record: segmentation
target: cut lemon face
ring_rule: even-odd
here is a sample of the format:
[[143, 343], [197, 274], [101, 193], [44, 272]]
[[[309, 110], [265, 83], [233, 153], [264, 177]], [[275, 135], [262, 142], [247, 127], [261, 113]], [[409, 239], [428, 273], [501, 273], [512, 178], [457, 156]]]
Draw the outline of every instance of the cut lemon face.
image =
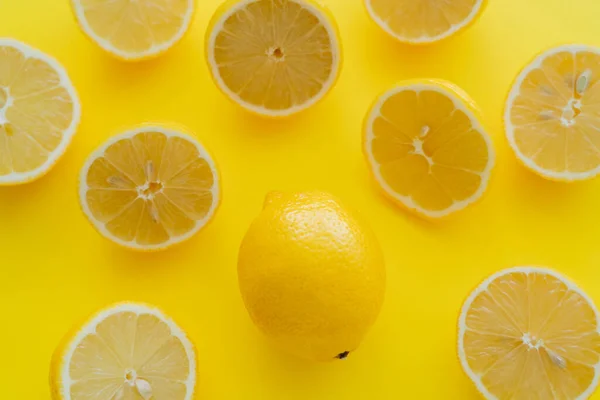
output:
[[71, 0], [73, 10], [79, 25], [83, 32], [105, 51], [118, 58], [125, 60], [132, 61], [154, 57], [165, 52], [179, 42], [188, 30], [195, 10], [195, 0]]
[[286, 116], [308, 108], [324, 97], [334, 85], [339, 73], [341, 62], [340, 40], [334, 19], [323, 7], [309, 0], [236, 0], [225, 3], [216, 13], [207, 34], [207, 59], [213, 78], [220, 89], [236, 103], [253, 112], [268, 116]]
[[554, 180], [571, 181], [588, 179], [600, 173], [600, 83], [600, 49], [582, 46], [569, 45], [552, 49], [540, 55], [519, 74], [508, 96], [505, 113], [505, 126], [507, 138], [517, 157], [525, 166], [545, 178]]
[[214, 162], [202, 145], [189, 135], [160, 127], [145, 126], [114, 137], [93, 153], [82, 170], [80, 181], [80, 200], [84, 213], [102, 235], [123, 246], [140, 250], [154, 250], [163, 249], [186, 240], [196, 233], [213, 218], [220, 200], [220, 188], [219, 175]]
[[490, 139], [478, 119], [478, 113], [473, 103], [460, 89], [446, 82], [433, 80], [403, 83], [388, 91], [377, 99], [367, 115], [364, 133], [364, 152], [374, 177], [387, 195], [400, 204], [426, 217], [435, 218], [443, 217], [464, 208], [481, 197], [487, 186], [494, 159], [494, 150]]
[[543, 399], [587, 399], [597, 386], [600, 366], [600, 338], [598, 324], [598, 311], [589, 297], [571, 282], [551, 270], [540, 268], [514, 268], [499, 272], [484, 281], [469, 297], [463, 306], [459, 321], [458, 351], [463, 368], [482, 394], [488, 399], [508, 400]]
[[390, 35], [403, 42], [411, 44], [426, 44], [436, 42], [452, 35], [465, 28], [475, 21], [482, 12], [487, 0], [365, 0], [367, 11], [373, 20]]
[[10, 39], [0, 39], [0, 185], [13, 185], [25, 183], [41, 177], [48, 172], [65, 152], [75, 134], [80, 118], [80, 104], [74, 88], [64, 68], [53, 58], [20, 42]]
[[189, 400], [193, 398], [196, 382], [196, 355], [192, 344], [181, 329], [159, 310], [141, 304], [120, 304], [111, 308], [101, 311], [65, 341], [65, 345], [60, 347], [54, 355], [51, 372], [52, 400], [158, 400], [162, 399], [175, 400]]

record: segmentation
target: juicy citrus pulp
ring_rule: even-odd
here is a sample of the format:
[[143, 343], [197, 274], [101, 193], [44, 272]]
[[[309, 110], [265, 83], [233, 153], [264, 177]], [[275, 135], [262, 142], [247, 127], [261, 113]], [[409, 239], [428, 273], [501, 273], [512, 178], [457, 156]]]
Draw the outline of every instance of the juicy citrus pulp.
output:
[[246, 307], [253, 321], [265, 335], [286, 351], [302, 358], [319, 361], [331, 361], [345, 358], [356, 349], [378, 316], [384, 298], [385, 286], [385, 269], [381, 249], [372, 232], [334, 197], [323, 192], [292, 193], [278, 193], [269, 196], [261, 213], [252, 224], [242, 241], [238, 259], [238, 274], [240, 289]]
[[332, 87], [339, 73], [341, 53], [338, 34], [334, 21], [322, 7], [309, 0], [240, 0], [227, 2], [215, 15], [207, 34], [207, 56], [210, 69], [218, 87], [238, 104], [256, 113], [272, 116], [289, 115], [309, 107], [323, 97]]
[[120, 58], [128, 60], [135, 60], [151, 57], [164, 52], [170, 48], [182, 38], [189, 28], [195, 8], [195, 0], [71, 0], [73, 9], [80, 27], [95, 43], [108, 52]]
[[10, 39], [0, 39], [0, 184], [18, 184], [27, 182], [40, 177], [50, 170], [57, 160], [63, 155], [71, 141], [80, 119], [80, 104], [72, 84], [63, 67], [50, 57], [20, 42]]
[[364, 0], [369, 14], [379, 26], [391, 35], [401, 41], [413, 44], [432, 43], [450, 36], [471, 24], [482, 11], [486, 0]]
[[196, 356], [192, 345], [182, 330], [166, 316], [156, 309], [138, 304], [119, 304], [97, 314], [71, 337], [67, 338], [65, 346], [58, 349], [54, 356], [51, 377], [53, 400], [158, 400], [162, 399], [175, 400], [189, 400], [193, 398], [196, 381]]
[[90, 156], [81, 173], [80, 184], [80, 199], [84, 212], [97, 229], [106, 237], [124, 246], [143, 250], [160, 249], [185, 240], [201, 229], [213, 216], [219, 203], [220, 185], [215, 164], [201, 144], [191, 137], [176, 131], [158, 127], [146, 126], [116, 136], [103, 145]]
[[453, 85], [441, 81], [427, 80], [402, 84], [390, 90], [377, 99], [367, 116], [364, 137], [364, 151], [371, 169], [377, 181], [388, 195], [406, 207], [428, 217], [442, 217], [465, 207], [479, 198], [486, 189], [494, 159], [493, 145], [478, 119], [475, 107], [465, 94]]
[[546, 178], [568, 181], [587, 179], [600, 173], [600, 81], [600, 49], [582, 46], [569, 45], [552, 49], [540, 55], [521, 72], [510, 91], [506, 105], [505, 118], [506, 135], [511, 146], [520, 160], [530, 169]]
[[459, 322], [458, 351], [463, 368], [487, 399], [587, 399], [598, 383], [598, 369], [600, 365], [600, 340], [597, 309], [588, 296], [572, 283], [550, 270], [538, 268], [514, 268], [499, 272], [486, 280], [470, 295], [463, 307]]

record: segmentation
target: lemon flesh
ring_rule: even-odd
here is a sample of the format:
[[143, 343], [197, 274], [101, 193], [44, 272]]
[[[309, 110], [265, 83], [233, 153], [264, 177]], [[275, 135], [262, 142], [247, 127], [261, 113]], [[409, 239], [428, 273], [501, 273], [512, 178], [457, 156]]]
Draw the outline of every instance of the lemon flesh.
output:
[[51, 379], [53, 399], [58, 400], [147, 400], [154, 399], [189, 400], [193, 397], [196, 379], [196, 356], [192, 345], [183, 332], [167, 317], [158, 310], [140, 304], [120, 304], [99, 313], [73, 336], [66, 339], [66, 346], [59, 348], [55, 354]]
[[398, 203], [426, 217], [439, 218], [460, 210], [477, 200], [485, 192], [494, 160], [494, 150], [490, 139], [479, 120], [478, 113], [471, 100], [457, 87], [442, 81], [429, 80], [402, 84], [390, 90], [377, 99], [367, 116], [364, 137], [364, 151], [373, 175], [386, 193]]
[[250, 316], [263, 333], [285, 350], [302, 358], [320, 361], [343, 359], [357, 348], [379, 313], [385, 293], [385, 270], [381, 250], [372, 232], [343, 207], [336, 198], [326, 193], [312, 192], [295, 194], [274, 194], [269, 197], [262, 212], [250, 227], [241, 244], [238, 260], [238, 274], [241, 293]]
[[588, 296], [571, 282], [550, 270], [539, 268], [515, 268], [502, 271], [489, 278], [474, 291], [464, 304], [459, 322], [459, 354], [463, 368], [487, 399], [507, 399], [522, 400], [535, 398], [544, 399], [585, 399], [589, 397], [597, 385], [600, 362], [600, 340], [597, 309]]
[[189, 28], [195, 8], [195, 0], [71, 0], [73, 9], [80, 27], [93, 41], [106, 51], [115, 56], [127, 60], [137, 60], [155, 56], [168, 50], [182, 38]]
[[80, 106], [78, 98], [66, 72], [54, 59], [20, 42], [9, 39], [0, 39], [0, 185], [11, 185], [25, 183], [38, 178], [48, 172], [69, 146], [80, 119]]
[[482, 11], [486, 0], [364, 0], [369, 14], [378, 25], [388, 33], [400, 41], [412, 44], [423, 44], [435, 42], [448, 37], [463, 29], [475, 20]]
[[190, 136], [160, 127], [147, 126], [121, 134], [110, 140], [91, 155], [81, 172], [80, 191], [80, 201], [86, 215], [97, 229], [106, 237], [121, 245], [140, 250], [152, 250], [163, 249], [187, 239], [200, 230], [213, 216], [219, 203], [220, 186], [216, 166], [206, 150]]
[[209, 29], [207, 40], [207, 52], [208, 62], [212, 75], [220, 89], [238, 104], [257, 113], [270, 116], [286, 116], [305, 109], [320, 100], [331, 89], [339, 73], [341, 53], [337, 29], [333, 20], [322, 7], [308, 0], [243, 0], [227, 3], [217, 12]]
[[600, 49], [582, 46], [570, 45], [552, 49], [540, 55], [521, 72], [513, 86], [507, 101], [505, 116], [505, 123], [507, 138], [519, 160], [533, 171], [546, 178], [555, 180], [568, 181], [589, 179], [600, 173], [600, 87]]

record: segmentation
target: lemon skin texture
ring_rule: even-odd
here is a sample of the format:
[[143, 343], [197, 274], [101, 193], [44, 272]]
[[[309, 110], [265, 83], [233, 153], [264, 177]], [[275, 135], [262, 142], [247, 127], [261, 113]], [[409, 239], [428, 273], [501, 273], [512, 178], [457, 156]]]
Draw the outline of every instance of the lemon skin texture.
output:
[[238, 262], [239, 285], [244, 302], [252, 320], [264, 334], [280, 347], [292, 354], [305, 359], [317, 361], [328, 361], [343, 359], [356, 350], [379, 314], [384, 298], [386, 275], [381, 248], [371, 230], [354, 215], [343, 207], [337, 198], [322, 192], [292, 194], [272, 193], [267, 198], [262, 212], [250, 227], [241, 244]]

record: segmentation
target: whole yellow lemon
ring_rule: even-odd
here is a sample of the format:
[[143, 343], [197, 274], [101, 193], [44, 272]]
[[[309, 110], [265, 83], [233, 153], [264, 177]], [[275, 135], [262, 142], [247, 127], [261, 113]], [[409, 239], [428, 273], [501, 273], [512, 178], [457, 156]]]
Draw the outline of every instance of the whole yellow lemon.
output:
[[320, 361], [343, 359], [356, 349], [379, 314], [384, 298], [386, 274], [381, 249], [372, 232], [343, 206], [334, 196], [321, 192], [286, 194], [276, 192], [267, 196], [263, 211], [252, 224], [242, 242], [238, 262], [238, 271], [240, 290], [247, 309], [252, 319], [262, 332], [284, 349], [302, 358]]

